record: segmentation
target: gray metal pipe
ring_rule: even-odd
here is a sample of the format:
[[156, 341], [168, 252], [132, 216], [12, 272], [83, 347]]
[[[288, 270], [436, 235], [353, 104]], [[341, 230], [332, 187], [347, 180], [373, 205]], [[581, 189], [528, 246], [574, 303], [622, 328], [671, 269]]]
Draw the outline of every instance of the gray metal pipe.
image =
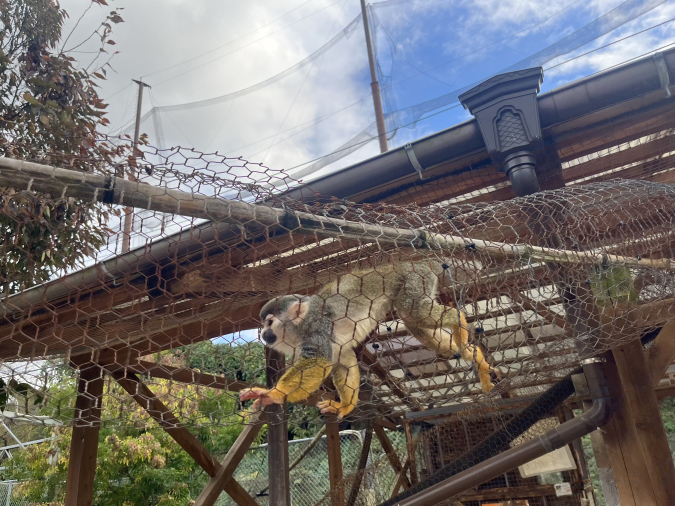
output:
[[[600, 74], [578, 80], [538, 96], [538, 110], [542, 129], [599, 111], [608, 107], [663, 89], [663, 75], [669, 76], [669, 82], [675, 82], [675, 48], [662, 52], [663, 58], [646, 57]], [[298, 199], [313, 196], [313, 192], [343, 198], [347, 198], [367, 190], [416, 173], [407, 155], [404, 146], [400, 146], [387, 152], [355, 164], [285, 193], [286, 196]], [[421, 166], [427, 168], [471, 156], [486, 149], [477, 121], [473, 119], [413, 142], [412, 147]]]

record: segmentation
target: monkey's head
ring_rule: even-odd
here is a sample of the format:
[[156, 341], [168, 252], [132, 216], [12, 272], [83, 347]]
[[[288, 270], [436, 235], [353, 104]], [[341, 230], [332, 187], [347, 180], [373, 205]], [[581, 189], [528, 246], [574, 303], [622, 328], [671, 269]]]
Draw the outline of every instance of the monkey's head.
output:
[[310, 297], [301, 295], [294, 294], [275, 298], [266, 303], [261, 310], [260, 317], [263, 327], [261, 335], [267, 346], [274, 347], [281, 347], [285, 344], [292, 347], [299, 345], [301, 340], [298, 334], [298, 328], [305, 319], [309, 311], [310, 303]]

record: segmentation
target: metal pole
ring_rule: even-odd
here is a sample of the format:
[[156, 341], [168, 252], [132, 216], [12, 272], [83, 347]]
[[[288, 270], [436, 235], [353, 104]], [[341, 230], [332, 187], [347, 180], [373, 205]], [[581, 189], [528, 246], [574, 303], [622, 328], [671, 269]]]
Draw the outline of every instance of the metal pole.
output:
[[[135, 127], [133, 147], [133, 151], [132, 155], [136, 157], [137, 146], [140, 133], [140, 124], [142, 105], [143, 87], [151, 87], [139, 80], [131, 80], [138, 84], [138, 94]], [[133, 219], [133, 208], [128, 206], [125, 210], [125, 214], [123, 226], [122, 249], [122, 253], [128, 252], [130, 248], [130, 237]], [[135, 179], [131, 173], [129, 176], [131, 180]]]
[[373, 97], [376, 120], [379, 142], [381, 153], [388, 151], [385, 123], [384, 119], [382, 103], [379, 84], [377, 77], [373, 52], [366, 5], [365, 0], [360, 0], [362, 12], [367, 50], [371, 77], [371, 86]]

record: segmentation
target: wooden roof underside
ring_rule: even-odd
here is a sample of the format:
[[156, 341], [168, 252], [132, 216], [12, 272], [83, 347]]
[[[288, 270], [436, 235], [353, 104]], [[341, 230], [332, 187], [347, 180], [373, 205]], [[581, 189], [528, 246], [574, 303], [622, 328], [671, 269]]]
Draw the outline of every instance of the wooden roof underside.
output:
[[[46, 301], [4, 317], [0, 324], [0, 360], [33, 359], [62, 355], [91, 355], [104, 363], [135, 363], [139, 356], [257, 327], [257, 315], [271, 279], [279, 291], [303, 275], [320, 284], [322, 270], [335, 265], [330, 255], [344, 252], [357, 245], [349, 240], [317, 242], [313, 237], [276, 236], [262, 244], [243, 244], [239, 229], [223, 227], [217, 241], [203, 242], [195, 235], [190, 253], [177, 258], [155, 258], [150, 267], [130, 271], [123, 277], [74, 290], [69, 296]], [[675, 138], [669, 134], [675, 123], [675, 104], [662, 98], [662, 93], [655, 93], [558, 125], [543, 132], [548, 157], [539, 169], [544, 188], [621, 178], [640, 179], [665, 183], [675, 182], [675, 158], [668, 155], [675, 150]], [[575, 365], [574, 345], [561, 339], [562, 306], [553, 299], [542, 301], [517, 301], [508, 318], [492, 313], [489, 303], [475, 305], [472, 319], [479, 319], [485, 329], [484, 342], [505, 375], [514, 377], [510, 387], [520, 394], [549, 383], [565, 371], [560, 361]], [[484, 151], [461, 160], [453, 160], [426, 171], [427, 180], [419, 181], [415, 175], [378, 188], [364, 189], [354, 197], [356, 201], [384, 200], [389, 203], [426, 205], [447, 202], [479, 203], [510, 199], [514, 195], [505, 175], [495, 171]], [[453, 391], [455, 398], [471, 399], [480, 393], [469, 364], [454, 360], [440, 362], [404, 333], [390, 335], [385, 329], [376, 339], [382, 346], [375, 351], [371, 343], [367, 349], [403, 389], [426, 404]], [[170, 266], [178, 263], [180, 273], [201, 270], [219, 263], [230, 266], [218, 278], [227, 280], [218, 293], [205, 293], [178, 298], [172, 292], [181, 291], [180, 283]], [[408, 407], [381, 377], [378, 396], [396, 412]], [[554, 350], [536, 348], [547, 340], [561, 343]], [[309, 293], [317, 286], [310, 284], [303, 287]], [[141, 250], [131, 254], [147, 256], [148, 252]], [[515, 324], [510, 320], [519, 316], [523, 320]], [[158, 276], [167, 284], [157, 286]], [[245, 290], [248, 297], [238, 296]], [[506, 341], [511, 348], [504, 351]], [[240, 276], [246, 266], [246, 276]]]

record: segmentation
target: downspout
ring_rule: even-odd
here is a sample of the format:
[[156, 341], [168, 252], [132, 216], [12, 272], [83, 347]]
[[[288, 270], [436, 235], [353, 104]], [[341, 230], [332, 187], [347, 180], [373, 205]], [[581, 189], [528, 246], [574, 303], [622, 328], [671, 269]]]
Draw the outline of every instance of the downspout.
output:
[[[536, 159], [542, 155], [541, 132], [536, 97], [543, 79], [543, 69], [540, 67], [496, 76], [484, 82], [459, 97], [462, 104], [476, 116], [487, 147], [495, 165], [507, 174], [517, 196], [522, 197], [538, 192], [540, 188], [536, 174]], [[583, 415], [568, 421], [541, 435], [460, 472], [449, 478], [434, 484], [409, 497], [387, 503], [399, 506], [432, 506], [497, 477], [515, 468], [562, 447], [592, 432], [609, 420], [612, 413], [612, 404], [608, 380], [602, 365], [603, 359], [591, 358], [581, 362], [592, 399], [592, 405]]]

